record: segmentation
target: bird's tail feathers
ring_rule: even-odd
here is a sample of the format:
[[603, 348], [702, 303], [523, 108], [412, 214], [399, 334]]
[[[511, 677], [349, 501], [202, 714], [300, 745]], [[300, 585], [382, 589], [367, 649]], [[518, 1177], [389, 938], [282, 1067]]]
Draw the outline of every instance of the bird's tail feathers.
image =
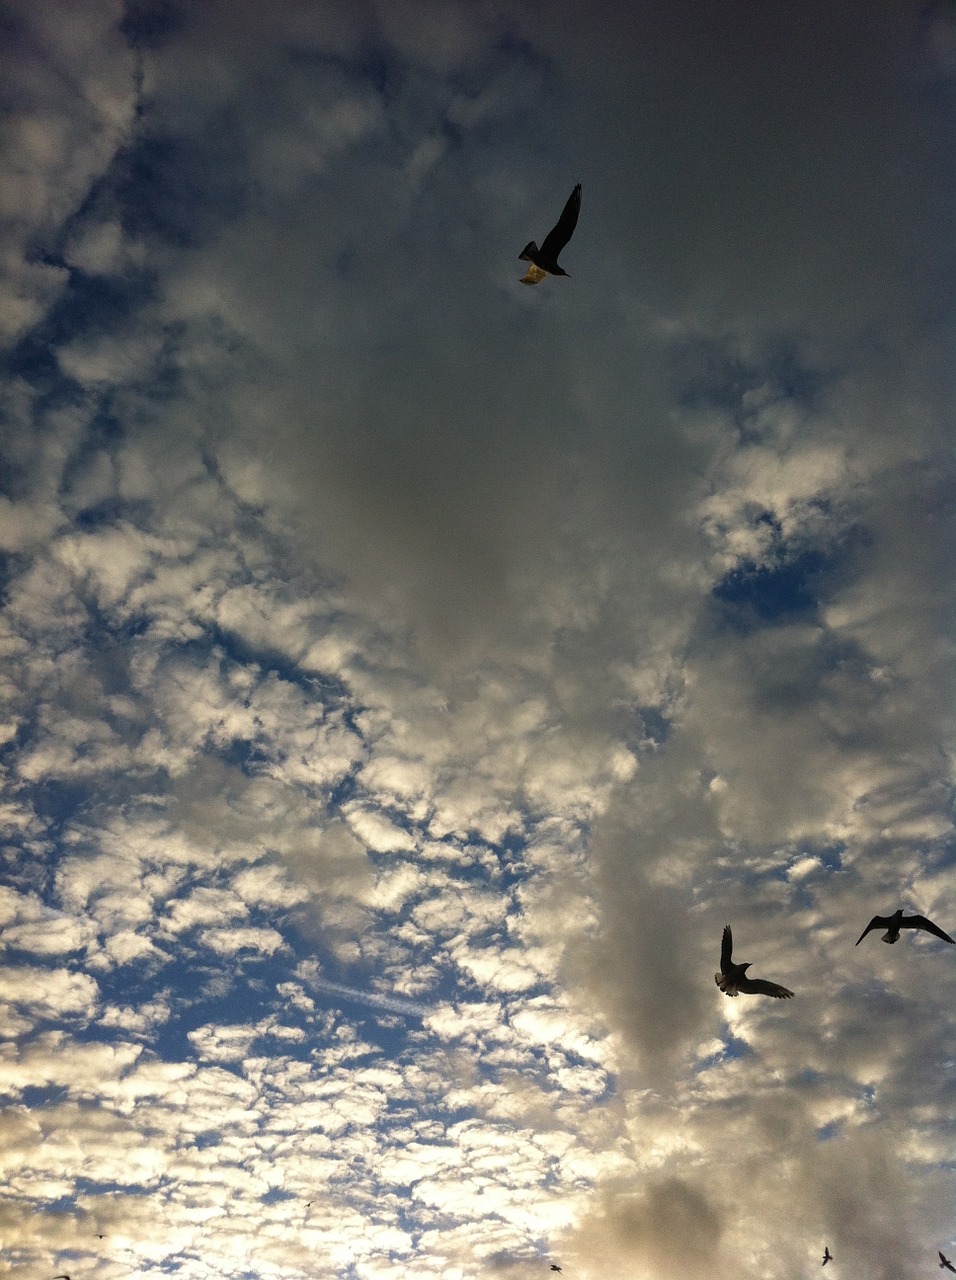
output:
[[538, 248], [535, 241], [531, 241], [519, 255], [519, 260], [526, 260], [530, 261], [538, 255]]

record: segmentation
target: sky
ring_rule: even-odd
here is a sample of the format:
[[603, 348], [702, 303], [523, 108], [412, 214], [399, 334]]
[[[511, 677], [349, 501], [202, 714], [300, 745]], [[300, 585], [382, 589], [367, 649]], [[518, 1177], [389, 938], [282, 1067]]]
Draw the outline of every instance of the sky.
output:
[[[15, 0], [0, 11], [0, 257], [0, 682], [1, 688], [0, 1277], [217, 1280], [546, 1280], [553, 1262], [568, 1280], [795, 1280], [834, 1253], [828, 1277], [917, 1280], [956, 1248], [956, 948], [923, 932], [853, 944], [875, 912], [921, 911], [956, 936], [953, 571], [956, 542], [956, 7], [949, 0], [771, 3], [760, 0], [352, 0]], [[521, 247], [545, 236], [579, 181], [583, 208], [559, 278], [522, 286]], [[792, 988], [794, 1000], [723, 996], [714, 982], [724, 924], [753, 973]]]

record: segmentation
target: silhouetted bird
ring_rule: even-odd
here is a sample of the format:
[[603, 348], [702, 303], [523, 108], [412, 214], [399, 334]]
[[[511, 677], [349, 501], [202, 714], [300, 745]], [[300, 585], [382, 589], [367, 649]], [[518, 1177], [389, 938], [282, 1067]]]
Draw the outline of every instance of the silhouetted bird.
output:
[[825, 1251], [823, 1257], [822, 1266], [828, 1265], [826, 1264], [833, 1259], [833, 1255], [830, 1252], [828, 1246], [825, 1245]]
[[550, 1266], [550, 1271], [555, 1272], [562, 1273], [562, 1268], [557, 1265], [552, 1263]]
[[751, 963], [734, 963], [732, 959], [733, 938], [731, 929], [728, 924], [723, 931], [720, 962], [721, 971], [715, 974], [715, 981], [723, 993], [734, 998], [740, 993], [751, 994], [762, 994], [778, 998], [792, 998], [794, 993], [781, 985], [765, 980], [747, 978], [746, 972]]
[[53, 1277], [53, 1280], [71, 1280], [70, 1276], [65, 1274], [61, 1274], [61, 1275]]
[[547, 236], [540, 249], [532, 240], [519, 255], [519, 260], [526, 260], [531, 264], [521, 282], [530, 285], [538, 283], [548, 275], [568, 276], [567, 272], [558, 265], [558, 257], [570, 239], [577, 224], [581, 203], [581, 184], [576, 184], [557, 223]]
[[953, 945], [954, 940], [933, 922], [921, 915], [904, 916], [902, 909], [898, 909], [892, 916], [874, 916], [855, 944], [857, 946], [872, 929], [885, 927], [887, 931], [881, 938], [884, 943], [893, 944], [899, 940], [901, 929], [908, 928], [924, 930]]
[[939, 1265], [940, 1269], [945, 1268], [952, 1272], [956, 1273], [956, 1268], [948, 1258], [946, 1258], [942, 1251], [938, 1251], [940, 1260]]

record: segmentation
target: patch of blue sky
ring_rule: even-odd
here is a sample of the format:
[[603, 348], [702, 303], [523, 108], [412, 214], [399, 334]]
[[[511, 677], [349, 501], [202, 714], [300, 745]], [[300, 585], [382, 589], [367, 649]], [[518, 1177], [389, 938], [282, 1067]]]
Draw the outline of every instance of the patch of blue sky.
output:
[[368, 1042], [386, 1062], [399, 1062], [408, 1051], [410, 1030], [421, 1025], [424, 1014], [413, 1010], [396, 1011], [375, 1006], [353, 1015], [355, 1027], [358, 1035]]
[[84, 648], [84, 654], [95, 668], [105, 693], [125, 692], [129, 691], [129, 644], [137, 637], [147, 632], [151, 620], [144, 614], [104, 608], [92, 593], [77, 589], [77, 595], [87, 613], [81, 637]]
[[[355, 771], [347, 772], [331, 786], [328, 793], [326, 804], [330, 813], [339, 812], [343, 806], [353, 799], [358, 787], [358, 777]], [[343, 715], [343, 720], [349, 728], [358, 733], [355, 727], [353, 713], [348, 711]]]
[[636, 754], [657, 751], [667, 742], [671, 732], [671, 719], [662, 708], [649, 705], [641, 705], [634, 708], [632, 725], [625, 735], [625, 742], [628, 748]]
[[64, 375], [52, 343], [53, 337], [48, 320], [26, 332], [19, 340], [5, 349], [0, 349], [0, 373], [12, 379], [20, 379], [42, 394], [36, 406], [37, 415], [55, 406], [78, 402], [81, 392], [79, 384]]
[[[64, 466], [60, 487], [61, 497], [69, 504], [76, 479], [82, 479], [91, 460], [98, 460], [104, 451], [108, 452], [125, 438], [126, 429], [121, 418], [114, 410], [112, 399], [105, 395], [87, 420], [82, 440], [73, 449]], [[128, 510], [136, 511], [149, 510], [141, 504], [128, 509], [122, 499], [114, 495], [86, 508], [78, 509], [73, 517], [82, 528], [96, 527], [91, 517], [87, 516], [85, 522], [80, 518], [86, 510], [96, 511], [100, 507], [104, 507], [104, 518], [101, 523], [114, 523], [124, 518], [130, 518]], [[111, 509], [111, 504], [115, 504], [115, 513]]]
[[727, 1030], [719, 1049], [699, 1060], [695, 1065], [695, 1074], [699, 1074], [726, 1062], [739, 1061], [756, 1056], [755, 1051], [747, 1042], [735, 1036]]
[[78, 402], [85, 392], [75, 380], [63, 371], [57, 352], [59, 348], [79, 336], [88, 339], [114, 333], [130, 326], [134, 316], [150, 301], [154, 291], [153, 279], [143, 272], [122, 276], [95, 275], [71, 268], [66, 284], [40, 323], [27, 332], [0, 357], [0, 370], [23, 380], [42, 394], [34, 409], [39, 418], [54, 406]]
[[[30, 492], [31, 482], [28, 468], [13, 458], [7, 449], [1, 449], [0, 454], [0, 495], [14, 500], [24, 496]], [[0, 416], [0, 431], [8, 425]], [[22, 562], [21, 558], [17, 557], [15, 563]], [[10, 558], [5, 555], [4, 561]]]
[[236, 768], [248, 776], [254, 776], [272, 760], [271, 753], [266, 750], [253, 739], [234, 738], [223, 747], [207, 748], [208, 751], [228, 766]]
[[190, 1145], [199, 1150], [207, 1150], [220, 1146], [222, 1142], [222, 1134], [215, 1129], [199, 1130], [191, 1134]]
[[386, 100], [395, 96], [403, 77], [402, 65], [398, 58], [387, 54], [381, 42], [372, 38], [367, 38], [359, 56], [344, 57], [334, 54], [321, 54], [321, 60], [327, 67], [336, 67], [346, 73], [349, 80], [362, 79]]
[[[6, 776], [12, 776], [16, 771], [16, 763], [21, 751], [31, 732], [35, 730], [37, 719], [35, 707], [29, 716], [24, 716], [20, 721], [11, 727], [12, 731], [6, 741], [0, 743], [0, 768], [9, 772]], [[3, 851], [3, 856], [11, 867], [21, 859], [23, 853], [16, 844], [8, 844]], [[32, 808], [32, 797], [20, 795], [21, 801], [26, 801], [26, 806]]]
[[184, 28], [186, 21], [185, 10], [171, 0], [126, 0], [119, 27], [128, 44], [136, 50], [155, 52], [159, 50]]
[[[222, 963], [210, 966], [211, 951], [191, 949], [196, 961], [174, 957], [162, 970], [162, 985], [175, 992], [170, 1020], [164, 1024], [164, 1036], [169, 1038], [185, 1034], [206, 1022], [233, 1023], [249, 1021], [252, 1011], [263, 1006], [262, 988], [252, 986], [236, 968], [229, 969]], [[125, 992], [128, 1000], [133, 975], [127, 972], [128, 966], [122, 966], [97, 978], [106, 999], [120, 999]], [[288, 976], [284, 968], [269, 960], [278, 972], [281, 968], [281, 980]], [[155, 989], [151, 981], [146, 992], [151, 996]], [[222, 980], [215, 983], [208, 982], [212, 976]]]
[[756, 443], [764, 437], [760, 416], [768, 404], [792, 403], [805, 413], [819, 409], [823, 394], [833, 383], [837, 375], [836, 369], [819, 367], [808, 362], [794, 341], [783, 335], [767, 340], [757, 359], [746, 359], [726, 344], [699, 336], [675, 347], [672, 356], [672, 370], [681, 403], [687, 408], [717, 410], [726, 413], [737, 427], [741, 443]]
[[326, 709], [337, 708], [344, 703], [355, 715], [355, 708], [351, 704], [351, 692], [346, 683], [337, 677], [304, 669], [284, 649], [254, 643], [234, 629], [226, 628], [213, 621], [206, 620], [201, 635], [188, 639], [176, 647], [178, 652], [205, 658], [215, 652], [226, 663], [241, 668], [253, 667], [258, 669], [261, 679], [273, 675], [285, 683], [301, 689], [310, 694], [316, 705]]
[[85, 534], [91, 534], [107, 528], [112, 528], [125, 524], [140, 528], [148, 527], [153, 508], [147, 500], [109, 497], [76, 511], [73, 517], [74, 528]]
[[252, 192], [239, 176], [245, 169], [240, 157], [240, 140], [235, 126], [225, 114], [221, 114], [216, 130], [218, 151], [201, 150], [194, 142], [171, 136], [140, 135], [126, 150], [119, 153], [112, 169], [112, 192], [126, 234], [157, 239], [176, 248], [200, 246], [218, 226], [248, 209]]
[[[515, 859], [520, 859], [527, 850], [528, 838], [524, 832], [516, 829], [512, 829], [504, 834], [498, 842], [486, 846], [499, 856], [500, 861], [507, 863]], [[484, 843], [480, 838], [474, 843], [479, 844]]]
[[[378, 802], [373, 805], [375, 813], [392, 825], [404, 831], [416, 839], [423, 836], [423, 823], [409, 816], [406, 810], [398, 805]], [[369, 850], [369, 857], [385, 866], [390, 855], [373, 850]], [[361, 783], [360, 776], [357, 781]]]
[[48, 777], [31, 784], [28, 793], [32, 809], [45, 824], [49, 836], [54, 839], [78, 818], [83, 816], [98, 799], [88, 780], [76, 781], [64, 778]]
[[722, 616], [725, 622], [736, 629], [748, 631], [762, 625], [789, 624], [799, 621], [811, 621], [818, 618], [823, 574], [831, 565], [830, 557], [821, 550], [807, 548], [793, 553], [772, 564], [745, 563], [729, 571], [712, 589], [713, 597], [720, 603]]
[[294, 1194], [277, 1187], [273, 1187], [264, 1192], [260, 1198], [260, 1203], [265, 1204], [272, 1204], [286, 1202], [297, 1198]]
[[17, 1100], [21, 1105], [28, 1109], [41, 1108], [55, 1106], [67, 1100], [70, 1095], [69, 1087], [61, 1085], [27, 1085], [18, 1091]]
[[810, 843], [804, 845], [800, 851], [803, 856], [816, 858], [824, 870], [831, 872], [843, 871], [843, 856], [846, 850], [846, 845], [842, 842], [836, 842], [831, 844], [823, 844], [817, 845]]
[[122, 1183], [109, 1178], [100, 1180], [78, 1173], [73, 1176], [73, 1188], [71, 1193], [51, 1203], [54, 1210], [71, 1211], [76, 1209], [76, 1203], [86, 1198], [99, 1199], [110, 1191], [122, 1192], [123, 1197], [147, 1198], [156, 1194], [155, 1182], [161, 1180], [155, 1176], [137, 1174], [135, 1179]]
[[128, 272], [123, 275], [91, 273], [72, 267], [68, 282], [46, 320], [47, 340], [56, 346], [80, 333], [87, 337], [113, 333], [128, 326], [134, 315], [154, 299], [156, 288], [154, 278], [145, 271]]

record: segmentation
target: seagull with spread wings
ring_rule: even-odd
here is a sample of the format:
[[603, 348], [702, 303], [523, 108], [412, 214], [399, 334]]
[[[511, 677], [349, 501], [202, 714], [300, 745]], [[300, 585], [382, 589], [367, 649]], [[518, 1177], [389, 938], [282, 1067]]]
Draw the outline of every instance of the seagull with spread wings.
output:
[[956, 1268], [948, 1258], [941, 1251], [937, 1251], [940, 1259], [939, 1266], [941, 1269], [945, 1268], [952, 1272], [956, 1273]]
[[746, 971], [752, 962], [734, 963], [732, 959], [733, 941], [731, 927], [726, 925], [723, 931], [720, 961], [721, 969], [715, 976], [715, 981], [723, 993], [734, 998], [740, 993], [749, 994], [761, 994], [782, 999], [793, 997], [794, 992], [779, 984], [763, 979], [747, 978]]
[[530, 262], [526, 273], [520, 282], [531, 285], [537, 284], [548, 275], [568, 276], [567, 272], [558, 265], [558, 257], [570, 239], [577, 224], [581, 203], [581, 183], [574, 188], [557, 223], [545, 238], [540, 249], [534, 241], [528, 243], [518, 258]]
[[826, 1266], [828, 1262], [832, 1260], [833, 1256], [829, 1250], [828, 1245], [825, 1245], [825, 1249], [822, 1262], [822, 1266]]
[[955, 940], [926, 917], [919, 915], [904, 916], [902, 908], [898, 910], [890, 916], [874, 916], [855, 944], [858, 945], [869, 932], [876, 928], [886, 928], [887, 932], [880, 939], [887, 944], [894, 944], [899, 940], [901, 929], [908, 928], [924, 930], [953, 945]]

